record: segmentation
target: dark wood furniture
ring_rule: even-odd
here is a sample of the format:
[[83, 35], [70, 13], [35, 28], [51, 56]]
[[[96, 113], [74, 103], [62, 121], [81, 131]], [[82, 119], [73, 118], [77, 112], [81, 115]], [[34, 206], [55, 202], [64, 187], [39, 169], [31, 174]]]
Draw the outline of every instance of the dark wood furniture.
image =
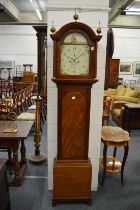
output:
[[16, 91], [19, 91], [29, 86], [33, 85], [33, 92], [37, 93], [35, 92], [37, 92], [38, 82], [15, 82], [14, 85], [15, 83], [15, 87]]
[[[17, 132], [15, 133], [7, 133], [3, 132], [4, 130], [4, 129], [8, 128], [13, 125], [13, 121], [0, 121], [0, 148], [11, 148], [11, 149], [13, 153], [13, 157], [12, 162], [14, 170], [14, 176], [13, 180], [8, 184], [15, 186], [20, 186], [22, 183], [22, 178], [26, 168], [27, 167], [26, 154], [25, 155], [26, 150], [24, 142], [25, 138], [26, 139], [33, 124], [33, 122], [29, 121], [14, 121], [17, 127]], [[19, 159], [18, 152], [19, 148], [20, 147], [21, 157], [20, 161]]]
[[11, 210], [10, 198], [9, 191], [7, 176], [6, 164], [4, 160], [0, 160], [0, 210]]
[[11, 77], [10, 71], [14, 68], [7, 68], [8, 72], [8, 77], [7, 79], [10, 83]]
[[109, 87], [113, 87], [111, 88], [116, 87], [117, 87], [118, 84], [119, 72], [120, 59], [111, 59], [110, 62], [109, 77]]
[[91, 179], [92, 169], [90, 159], [89, 161], [83, 160], [77, 160], [73, 161], [67, 160], [59, 160], [59, 162], [56, 158], [54, 161], [54, 175], [55, 175], [54, 179], [54, 183], [53, 198], [55, 198], [55, 200], [53, 200], [54, 204], [61, 202], [80, 201], [87, 202], [91, 205]]
[[1, 71], [3, 70], [7, 70], [8, 72], [8, 74], [7, 81], [9, 81], [10, 83], [11, 77], [10, 71], [14, 69], [12, 68], [0, 68], [0, 81], [2, 79], [1, 76]]
[[31, 71], [24, 71], [23, 74], [23, 82], [26, 83], [34, 83], [35, 81], [35, 74]]
[[33, 65], [34, 64], [23, 64], [25, 73], [27, 70], [28, 72], [27, 67], [29, 67], [31, 73], [32, 69], [31, 69]]
[[131, 129], [140, 129], [140, 104], [128, 103], [125, 101], [116, 101], [113, 103], [112, 110], [112, 118], [114, 122], [118, 124], [117, 125], [126, 130], [130, 133]]
[[46, 98], [47, 90], [47, 50], [46, 52], [47, 44], [47, 25], [35, 25], [37, 26], [33, 26], [33, 27], [37, 33], [36, 32], [37, 40], [37, 54], [38, 72], [37, 70], [38, 76], [38, 91], [39, 95], [40, 95], [47, 100]]
[[128, 130], [129, 134], [130, 132], [130, 130], [133, 129], [140, 129], [140, 104], [136, 104], [128, 103], [130, 104], [125, 104], [124, 113], [125, 111], [124, 115], [125, 113], [125, 119], [124, 119], [126, 123], [125, 124], [125, 129]]
[[108, 81], [106, 86], [106, 90], [108, 88], [115, 88], [118, 84], [119, 73], [119, 69], [120, 59], [110, 59], [109, 62], [108, 69], [105, 70], [109, 72], [107, 73], [108, 77], [107, 79]]
[[13, 79], [13, 83], [20, 82], [22, 82], [23, 81], [23, 77], [21, 76], [14, 76]]
[[114, 51], [114, 34], [112, 28], [109, 28], [107, 34], [107, 39], [106, 56], [106, 61], [105, 78], [105, 82], [104, 87], [105, 89], [112, 88], [116, 87], [118, 83], [119, 73], [119, 67], [120, 59], [112, 59], [112, 58]]
[[54, 44], [54, 68], [52, 81], [57, 84], [58, 90], [58, 139], [57, 156], [54, 161], [53, 174], [53, 197], [52, 201], [54, 206], [59, 202], [75, 202], [77, 201], [91, 203], [91, 186], [92, 168], [90, 160], [88, 158], [89, 127], [90, 111], [90, 106], [91, 88], [93, 83], [97, 82], [96, 76], [97, 70], [97, 43], [101, 38], [101, 36], [95, 34], [91, 28], [85, 24], [77, 22], [73, 22], [65, 25], [58, 31], [54, 34], [51, 34]]
[[[130, 141], [129, 133], [121, 128], [120, 127], [108, 126], [102, 126], [101, 135], [101, 140], [104, 145], [103, 152], [103, 157], [100, 157], [99, 163], [101, 168], [103, 168], [103, 175], [101, 184], [103, 185], [105, 180], [106, 172], [114, 173], [121, 172], [121, 181], [123, 186], [123, 174], [126, 161], [128, 153], [129, 145], [129, 139]], [[124, 146], [124, 155], [122, 163], [119, 162], [116, 158], [116, 152], [118, 147], [122, 147], [120, 146]], [[109, 146], [113, 146], [114, 148], [113, 156], [107, 156], [107, 150]]]

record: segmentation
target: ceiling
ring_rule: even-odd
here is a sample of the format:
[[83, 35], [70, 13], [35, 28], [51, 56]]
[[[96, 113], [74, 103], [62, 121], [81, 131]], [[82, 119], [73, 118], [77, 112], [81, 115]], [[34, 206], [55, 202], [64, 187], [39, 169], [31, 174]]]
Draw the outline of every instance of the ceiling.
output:
[[[43, 24], [47, 22], [47, 13], [46, 15], [47, 7], [47, 0], [0, 0], [0, 24]], [[131, 10], [140, 9], [140, 0], [109, 0], [109, 5], [111, 9], [109, 13], [109, 26], [112, 27], [133, 28], [140, 28], [140, 15], [130, 15], [126, 15], [126, 10], [124, 9]], [[41, 14], [42, 18], [42, 20], [39, 19], [35, 10], [36, 9], [38, 9]], [[139, 13], [140, 14], [140, 10]]]
[[[31, 0], [0, 0], [0, 24], [42, 24], [46, 23], [47, 17], [46, 12], [47, 4], [47, 0], [32, 0], [32, 3]], [[40, 11], [42, 18], [42, 20], [39, 19], [35, 10], [36, 9], [38, 9]]]
[[[140, 0], [120, 0], [114, 1], [116, 0], [110, 0], [111, 12], [110, 10], [109, 17], [109, 26], [113, 28], [113, 27], [130, 28], [140, 28]], [[130, 16], [130, 12], [132, 12], [133, 10], [133, 15], [131, 14]], [[126, 15], [126, 13], [129, 13], [129, 15]]]

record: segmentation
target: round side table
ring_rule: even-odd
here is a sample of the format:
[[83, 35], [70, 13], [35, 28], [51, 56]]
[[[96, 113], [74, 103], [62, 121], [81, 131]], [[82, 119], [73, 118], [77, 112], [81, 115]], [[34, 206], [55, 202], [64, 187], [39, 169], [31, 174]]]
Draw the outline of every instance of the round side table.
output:
[[[100, 167], [103, 168], [103, 175], [101, 184], [103, 185], [105, 180], [106, 172], [114, 173], [121, 172], [121, 182], [123, 186], [123, 174], [126, 161], [128, 154], [130, 137], [128, 132], [119, 127], [111, 126], [102, 126], [101, 133], [101, 140], [104, 145], [103, 150], [103, 157], [100, 157], [99, 162]], [[122, 163], [118, 160], [116, 158], [116, 152], [118, 147], [122, 147], [120, 146], [124, 146], [124, 154], [123, 158]], [[107, 156], [107, 150], [109, 146], [113, 146], [114, 148], [113, 156]]]

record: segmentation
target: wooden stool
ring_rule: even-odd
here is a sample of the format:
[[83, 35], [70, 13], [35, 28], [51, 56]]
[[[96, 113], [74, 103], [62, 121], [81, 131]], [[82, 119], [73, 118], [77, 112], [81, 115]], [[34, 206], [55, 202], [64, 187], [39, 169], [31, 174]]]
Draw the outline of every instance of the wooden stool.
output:
[[[106, 171], [112, 173], [116, 173], [121, 171], [121, 181], [123, 186], [123, 174], [126, 161], [128, 153], [129, 145], [129, 139], [130, 141], [129, 133], [121, 128], [120, 127], [108, 126], [102, 126], [101, 135], [101, 140], [104, 145], [103, 152], [103, 157], [100, 157], [99, 163], [101, 168], [103, 168], [103, 175], [101, 184], [103, 185], [104, 183], [105, 178], [106, 174]], [[119, 162], [116, 158], [116, 152], [118, 147], [122, 147], [120, 146], [124, 146], [124, 155], [122, 163]], [[113, 156], [107, 156], [107, 150], [109, 146], [113, 146], [114, 148]]]

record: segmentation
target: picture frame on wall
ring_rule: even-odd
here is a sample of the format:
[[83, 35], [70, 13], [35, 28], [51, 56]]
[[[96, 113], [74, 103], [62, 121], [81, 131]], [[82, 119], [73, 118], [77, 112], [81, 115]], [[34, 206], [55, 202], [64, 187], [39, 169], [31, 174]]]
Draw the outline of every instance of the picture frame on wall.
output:
[[131, 75], [133, 72], [133, 63], [131, 62], [120, 62], [120, 69], [119, 74], [124, 75]]
[[135, 61], [134, 64], [134, 76], [139, 76], [140, 78], [140, 61]]

